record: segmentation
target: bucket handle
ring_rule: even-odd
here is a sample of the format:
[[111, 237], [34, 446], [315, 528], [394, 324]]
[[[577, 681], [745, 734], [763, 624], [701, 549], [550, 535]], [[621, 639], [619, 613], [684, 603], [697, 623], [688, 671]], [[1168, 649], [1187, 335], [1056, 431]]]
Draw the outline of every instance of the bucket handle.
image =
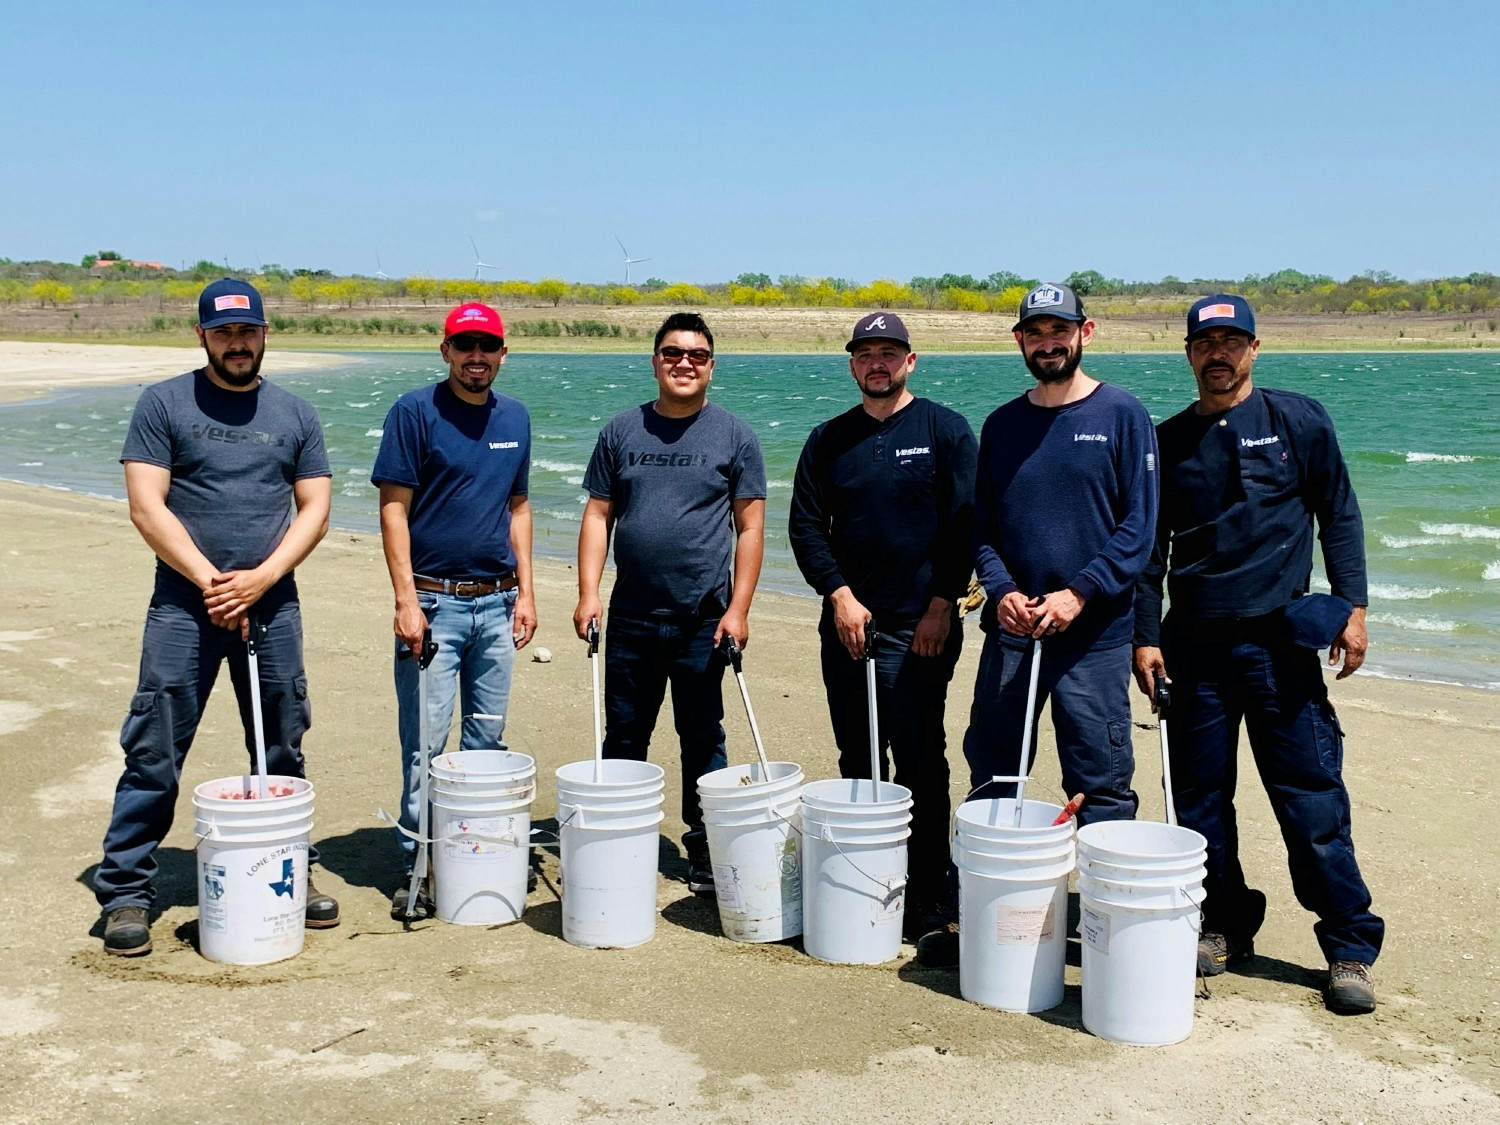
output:
[[[1058, 796], [1058, 791], [1034, 778], [1015, 776], [1001, 776], [997, 775], [972, 788], [958, 803], [950, 814], [949, 821], [949, 839], [950, 845], [956, 836], [957, 830], [957, 810], [978, 792], [997, 782], [1009, 782], [1017, 784], [1017, 801], [1023, 804], [1026, 785], [1033, 785], [1043, 789], [1050, 796]], [[1068, 802], [1064, 798], [1063, 805]]]
[[529, 841], [523, 843], [513, 832], [498, 837], [472, 832], [457, 832], [435, 837], [425, 837], [404, 827], [393, 817], [382, 808], [376, 811], [377, 818], [388, 823], [403, 835], [420, 844], [432, 844], [461, 839], [465, 839], [516, 847], [529, 846]]
[[885, 892], [884, 898], [880, 900], [882, 906], [889, 906], [903, 894], [908, 880], [907, 876], [902, 876], [898, 882], [891, 882], [873, 877], [859, 867], [849, 855], [843, 851], [838, 842], [832, 835], [829, 826], [825, 825], [818, 838], [833, 845], [836, 851], [844, 858], [851, 868]]
[[572, 811], [558, 826], [559, 831], [576, 817], [578, 818], [578, 827], [583, 828], [588, 826], [582, 814], [587, 813], [611, 813], [619, 810], [603, 807], [599, 807], [579, 805], [571, 805]]

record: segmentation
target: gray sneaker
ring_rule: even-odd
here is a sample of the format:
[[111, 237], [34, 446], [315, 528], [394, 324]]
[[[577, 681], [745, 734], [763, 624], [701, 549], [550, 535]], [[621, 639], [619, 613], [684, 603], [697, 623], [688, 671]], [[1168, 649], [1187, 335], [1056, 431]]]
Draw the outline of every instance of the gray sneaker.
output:
[[1366, 1014], [1374, 1011], [1376, 1007], [1375, 987], [1367, 965], [1352, 961], [1334, 961], [1329, 964], [1329, 980], [1325, 993], [1325, 1003], [1329, 1010], [1342, 1014]]
[[1204, 977], [1220, 975], [1228, 969], [1251, 960], [1254, 955], [1253, 940], [1237, 938], [1223, 934], [1211, 932], [1202, 932], [1197, 945], [1197, 973]]
[[432, 894], [432, 887], [430, 877], [421, 884], [415, 908], [409, 911], [410, 874], [393, 895], [391, 902], [391, 918], [401, 921], [431, 917], [435, 916], [435, 904]]
[[107, 913], [103, 935], [103, 948], [106, 953], [117, 956], [142, 956], [151, 953], [152, 945], [149, 929], [149, 915], [145, 908], [129, 906], [112, 910]]
[[715, 894], [715, 881], [713, 871], [707, 855], [689, 857], [687, 881], [689, 890], [696, 894], [710, 895]]

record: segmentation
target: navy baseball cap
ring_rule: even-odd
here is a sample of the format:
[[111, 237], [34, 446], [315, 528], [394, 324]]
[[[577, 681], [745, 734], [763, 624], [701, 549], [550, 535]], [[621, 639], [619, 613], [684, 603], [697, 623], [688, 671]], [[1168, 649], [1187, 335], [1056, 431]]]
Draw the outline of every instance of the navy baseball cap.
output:
[[208, 284], [202, 291], [198, 301], [198, 325], [205, 329], [231, 324], [267, 325], [261, 295], [251, 284], [237, 279], [225, 278]]
[[895, 313], [885, 312], [877, 312], [865, 316], [856, 323], [845, 351], [853, 352], [858, 345], [867, 340], [880, 339], [898, 342], [911, 351], [909, 336], [902, 320]]
[[1237, 295], [1216, 294], [1199, 300], [1190, 307], [1187, 316], [1187, 334], [1185, 339], [1190, 340], [1198, 333], [1211, 328], [1220, 327], [1235, 329], [1255, 338], [1255, 322], [1253, 312], [1247, 300]]
[[1031, 290], [1021, 302], [1017, 321], [1012, 330], [1018, 330], [1029, 320], [1039, 316], [1050, 316], [1081, 323], [1087, 319], [1080, 300], [1076, 293], [1068, 286], [1045, 283]]

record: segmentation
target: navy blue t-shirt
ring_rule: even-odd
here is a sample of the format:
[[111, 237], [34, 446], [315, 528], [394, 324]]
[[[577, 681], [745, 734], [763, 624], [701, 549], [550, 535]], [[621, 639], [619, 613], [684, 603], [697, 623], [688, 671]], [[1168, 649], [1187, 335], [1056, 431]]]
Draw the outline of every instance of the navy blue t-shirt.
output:
[[1157, 516], [1156, 438], [1148, 412], [1132, 394], [1104, 383], [1083, 399], [1057, 407], [1037, 407], [1024, 394], [998, 408], [987, 418], [981, 433], [975, 504], [975, 570], [991, 601], [981, 619], [988, 627], [994, 620], [993, 602], [1014, 590], [1031, 597], [1070, 587], [1086, 600], [1079, 618], [1047, 644], [1077, 650], [1110, 648], [1131, 642], [1133, 589], [1150, 556]]
[[[295, 481], [331, 475], [321, 425], [311, 404], [266, 380], [250, 391], [230, 391], [218, 386], [200, 369], [145, 388], [136, 402], [120, 461], [148, 463], [171, 471], [166, 507], [179, 519], [203, 555], [221, 571], [254, 568], [277, 548], [291, 523]], [[195, 590], [195, 584], [158, 559], [156, 587]], [[274, 591], [294, 588], [292, 576], [287, 575]]]
[[933, 596], [956, 602], [964, 594], [972, 568], [972, 526], [976, 444], [970, 425], [956, 412], [924, 398], [917, 398], [885, 420], [877, 420], [858, 406], [815, 427], [806, 442], [796, 470], [788, 530], [796, 561], [807, 582], [824, 598], [846, 584], [883, 627], [906, 627], [924, 615]]
[[1217, 415], [1200, 415], [1192, 405], [1157, 427], [1161, 456], [1161, 505], [1155, 548], [1137, 592], [1135, 644], [1159, 646], [1163, 574], [1167, 576], [1172, 612], [1187, 618], [1250, 618], [1278, 611], [1308, 589], [1316, 518], [1332, 592], [1360, 607], [1368, 602], [1362, 518], [1329, 414], [1316, 400], [1289, 390], [1255, 388], [1243, 402]]
[[510, 499], [528, 494], [531, 439], [529, 415], [525, 406], [515, 399], [492, 392], [484, 405], [469, 404], [456, 396], [446, 381], [402, 394], [389, 410], [371, 477], [373, 484], [396, 484], [414, 490], [409, 516], [413, 572], [430, 577], [450, 579], [495, 577], [515, 570], [516, 558], [510, 539]]

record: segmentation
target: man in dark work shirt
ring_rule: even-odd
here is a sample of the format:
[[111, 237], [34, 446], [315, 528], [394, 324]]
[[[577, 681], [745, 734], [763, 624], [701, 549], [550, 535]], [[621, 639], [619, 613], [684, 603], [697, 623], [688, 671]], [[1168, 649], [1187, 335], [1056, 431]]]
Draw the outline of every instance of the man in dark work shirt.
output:
[[918, 360], [900, 317], [884, 311], [860, 319], [848, 344], [850, 371], [861, 392], [861, 404], [813, 429], [797, 466], [788, 531], [799, 569], [825, 602], [820, 623], [822, 671], [843, 778], [865, 778], [871, 773], [865, 653], [873, 629], [883, 774], [885, 746], [894, 760], [895, 782], [912, 790], [913, 804], [905, 926], [909, 938], [940, 924], [936, 917], [947, 896], [949, 785], [944, 718], [946, 696], [963, 640], [955, 604], [965, 591], [971, 569], [972, 504], [977, 447], [971, 428], [960, 414], [911, 393], [906, 383]]
[[[1203, 834], [1209, 843], [1198, 970], [1208, 976], [1249, 960], [1267, 906], [1264, 894], [1248, 887], [1239, 859], [1234, 799], [1239, 725], [1244, 719], [1256, 763], [1286, 844], [1294, 892], [1301, 904], [1319, 916], [1314, 930], [1330, 968], [1325, 1000], [1333, 1011], [1362, 1014], [1376, 1007], [1369, 967], [1379, 954], [1384, 930], [1357, 865], [1351, 838], [1350, 800], [1341, 776], [1343, 735], [1323, 681], [1316, 650], [1326, 646], [1340, 680], [1357, 670], [1365, 659], [1367, 592], [1362, 520], [1331, 420], [1320, 403], [1303, 395], [1253, 386], [1252, 371], [1259, 347], [1252, 310], [1243, 298], [1218, 294], [1199, 301], [1188, 312], [1186, 351], [1198, 385], [1198, 402], [1158, 426], [1162, 494], [1155, 551], [1137, 589], [1134, 665], [1138, 686], [1151, 697], [1157, 675], [1171, 681], [1171, 777], [1179, 823]], [[1332, 596], [1307, 600], [1316, 519]], [[1172, 606], [1161, 621], [1164, 574]]]

